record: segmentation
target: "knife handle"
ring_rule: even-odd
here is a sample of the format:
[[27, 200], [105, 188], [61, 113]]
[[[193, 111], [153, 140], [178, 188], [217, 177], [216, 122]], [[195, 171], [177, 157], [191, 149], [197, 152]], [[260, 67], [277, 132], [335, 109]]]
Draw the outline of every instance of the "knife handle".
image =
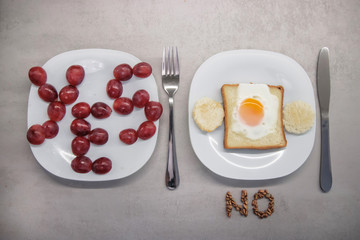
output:
[[321, 156], [320, 177], [320, 186], [323, 192], [327, 192], [331, 189], [332, 185], [332, 175], [331, 168], [330, 155], [329, 134], [329, 120], [328, 116], [323, 116], [322, 114], [321, 119]]

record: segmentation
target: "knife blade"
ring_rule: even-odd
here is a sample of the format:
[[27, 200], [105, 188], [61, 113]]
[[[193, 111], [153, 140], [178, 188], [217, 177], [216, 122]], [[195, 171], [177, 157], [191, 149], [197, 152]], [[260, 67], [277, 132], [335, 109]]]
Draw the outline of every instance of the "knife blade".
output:
[[330, 77], [329, 54], [329, 50], [327, 47], [323, 47], [320, 51], [318, 59], [317, 70], [317, 87], [319, 103], [320, 108], [321, 124], [321, 150], [320, 173], [320, 186], [323, 192], [329, 192], [332, 186], [332, 175], [331, 166], [329, 138], [329, 116], [330, 94], [331, 87], [330, 84]]

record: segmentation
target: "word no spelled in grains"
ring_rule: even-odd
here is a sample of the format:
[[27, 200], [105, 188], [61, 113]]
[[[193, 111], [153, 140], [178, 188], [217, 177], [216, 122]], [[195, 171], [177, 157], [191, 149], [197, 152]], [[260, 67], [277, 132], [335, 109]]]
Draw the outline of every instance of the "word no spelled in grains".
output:
[[[274, 199], [273, 195], [269, 193], [266, 189], [261, 191], [261, 189], [256, 193], [254, 195], [254, 199], [252, 200], [253, 212], [257, 216], [262, 219], [271, 216], [274, 211]], [[235, 211], [239, 211], [240, 215], [242, 215], [246, 217], [248, 216], [248, 198], [247, 191], [242, 189], [241, 194], [241, 199], [242, 205], [238, 205], [233, 198], [230, 192], [228, 192], [227, 191], [225, 201], [226, 199], [226, 213], [229, 218], [231, 217], [231, 213], [234, 207]], [[264, 197], [269, 200], [268, 207], [265, 211], [259, 211], [258, 206], [257, 200], [260, 199], [264, 198]]]

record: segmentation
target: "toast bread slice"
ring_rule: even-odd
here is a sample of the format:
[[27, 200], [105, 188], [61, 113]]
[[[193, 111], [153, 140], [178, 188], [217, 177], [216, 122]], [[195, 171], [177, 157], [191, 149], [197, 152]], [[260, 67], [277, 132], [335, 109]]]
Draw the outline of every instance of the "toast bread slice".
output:
[[237, 93], [237, 89], [240, 84], [224, 84], [221, 89], [225, 114], [225, 118], [224, 123], [225, 127], [224, 138], [224, 147], [227, 149], [264, 149], [281, 148], [286, 146], [287, 142], [284, 131], [283, 124], [283, 113], [282, 108], [283, 104], [284, 88], [281, 86], [276, 86], [268, 85], [271, 94], [275, 95], [278, 99], [279, 106], [278, 111], [278, 116], [276, 124], [275, 131], [270, 133], [263, 137], [259, 139], [254, 140], [246, 137], [244, 134], [235, 132], [231, 130], [232, 122], [234, 121], [232, 117], [235, 106], [236, 108]]

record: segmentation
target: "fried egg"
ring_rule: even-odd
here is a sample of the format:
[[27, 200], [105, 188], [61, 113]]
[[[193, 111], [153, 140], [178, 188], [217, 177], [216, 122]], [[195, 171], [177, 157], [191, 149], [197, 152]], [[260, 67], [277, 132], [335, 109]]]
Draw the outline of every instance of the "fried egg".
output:
[[237, 92], [236, 106], [233, 111], [232, 131], [242, 134], [248, 138], [255, 140], [259, 139], [275, 131], [278, 118], [278, 113], [279, 107], [278, 98], [274, 95], [270, 93], [270, 87], [266, 84], [244, 84], [240, 83], [238, 87]]

